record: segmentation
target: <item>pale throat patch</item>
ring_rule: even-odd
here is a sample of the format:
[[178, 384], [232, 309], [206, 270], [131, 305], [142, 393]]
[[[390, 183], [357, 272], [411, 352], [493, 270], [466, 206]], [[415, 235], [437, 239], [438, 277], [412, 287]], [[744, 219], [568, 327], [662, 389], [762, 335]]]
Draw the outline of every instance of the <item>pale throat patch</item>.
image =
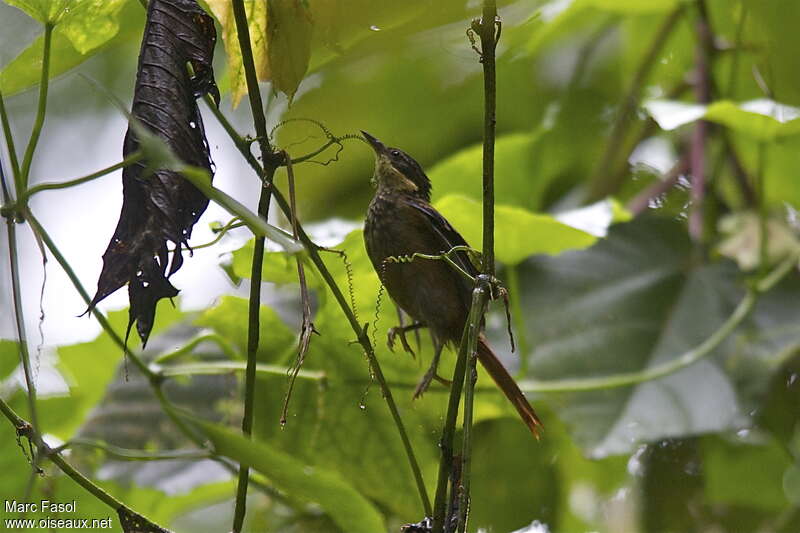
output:
[[378, 155], [376, 163], [375, 172], [372, 179], [372, 183], [379, 188], [385, 188], [394, 190], [414, 192], [418, 191], [417, 185], [412, 181], [407, 178], [394, 167], [388, 157]]

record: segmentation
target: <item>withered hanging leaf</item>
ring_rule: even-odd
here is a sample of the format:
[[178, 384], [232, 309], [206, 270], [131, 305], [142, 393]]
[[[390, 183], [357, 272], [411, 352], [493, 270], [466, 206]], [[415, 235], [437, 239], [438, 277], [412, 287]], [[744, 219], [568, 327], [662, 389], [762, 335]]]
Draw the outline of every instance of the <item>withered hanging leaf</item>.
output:
[[[142, 343], [146, 342], [153, 325], [158, 300], [176, 296], [178, 291], [167, 279], [183, 265], [182, 249], [187, 248], [192, 228], [208, 205], [208, 199], [193, 185], [172, 169], [154, 168], [145, 160], [123, 170], [123, 204], [118, 224], [103, 258], [103, 268], [99, 279], [97, 292], [90, 304], [90, 310], [100, 301], [127, 283], [129, 288], [130, 310], [128, 332], [135, 321]], [[131, 117], [156, 136], [185, 164], [207, 169], [213, 176], [212, 163], [196, 98], [208, 93], [218, 102], [219, 94], [213, 77], [212, 62], [216, 34], [213, 19], [193, 0], [149, 0], [147, 18], [140, 54]], [[123, 155], [130, 155], [140, 147], [133, 127], [129, 127], [123, 144]], [[174, 244], [175, 253], [168, 251], [168, 241]]]

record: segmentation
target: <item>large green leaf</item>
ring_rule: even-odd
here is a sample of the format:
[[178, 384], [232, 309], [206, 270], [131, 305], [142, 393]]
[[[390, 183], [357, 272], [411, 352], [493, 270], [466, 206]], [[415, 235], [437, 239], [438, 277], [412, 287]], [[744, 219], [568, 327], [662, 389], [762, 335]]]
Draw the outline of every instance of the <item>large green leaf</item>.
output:
[[[596, 241], [596, 237], [562, 223], [548, 215], [531, 213], [523, 208], [498, 204], [495, 209], [495, 253], [498, 260], [509, 265], [514, 265], [534, 254], [541, 253], [555, 255], [564, 251], [588, 247]], [[458, 195], [450, 195], [436, 202], [435, 206], [462, 235], [468, 243], [480, 251], [482, 243], [482, 217], [476, 215], [482, 212], [482, 204], [473, 199]]]
[[656, 100], [647, 102], [645, 107], [663, 129], [670, 130], [698, 120], [703, 119], [721, 124], [742, 135], [760, 142], [770, 142], [800, 134], [800, 109], [784, 105], [771, 100], [761, 99], [738, 104], [725, 100], [715, 102], [707, 106], [671, 101]]
[[[536, 163], [533, 159], [535, 138], [533, 134], [522, 133], [506, 134], [499, 137], [495, 149], [496, 165], [495, 169], [496, 181], [495, 198], [498, 203], [535, 209], [540, 205], [541, 197], [536, 171]], [[483, 147], [482, 143], [464, 149], [434, 165], [428, 173], [432, 183], [433, 200], [437, 200], [451, 194], [460, 194], [480, 201], [482, 194], [482, 161]]]
[[800, 105], [800, 73], [796, 67], [793, 56], [789, 51], [797, 49], [800, 44], [800, 39], [794, 22], [800, 17], [800, 4], [790, 1], [777, 1], [765, 2], [758, 0], [744, 0], [744, 8], [749, 15], [747, 27], [746, 38], [755, 45], [758, 59], [756, 63], [760, 72], [766, 73], [771, 92], [781, 101], [794, 105]]
[[[529, 356], [531, 374], [539, 379], [594, 377], [638, 371], [666, 362], [699, 344], [721, 325], [744, 294], [734, 269], [727, 263], [693, 266], [690, 245], [679, 224], [668, 220], [642, 219], [612, 227], [608, 237], [589, 249], [530, 260], [521, 270], [523, 304], [529, 335], [535, 348]], [[569, 423], [577, 440], [595, 455], [629, 452], [637, 442], [737, 427], [748, 420], [749, 411], [785, 348], [798, 345], [798, 329], [784, 329], [800, 316], [799, 306], [781, 306], [779, 302], [798, 291], [796, 280], [763, 297], [751, 319], [706, 359], [667, 377], [635, 386], [557, 395], [560, 415]], [[774, 344], [765, 339], [753, 338], [753, 331], [768, 337]], [[766, 331], [785, 332], [780, 338], [772, 337]]]
[[221, 427], [206, 423], [197, 423], [213, 444], [217, 453], [231, 458], [238, 462], [248, 465], [262, 473], [277, 487], [297, 497], [303, 498], [319, 504], [344, 531], [353, 532], [373, 533], [387, 530], [383, 518], [371, 503], [340, 475], [323, 467], [307, 465], [288, 454], [261, 442], [254, 442]]
[[[76, 11], [70, 10], [70, 16], [63, 16], [53, 30], [50, 62], [50, 77], [55, 77], [68, 71], [111, 44], [134, 40], [140, 36], [143, 23], [144, 12], [138, 2], [131, 0], [114, 0], [107, 2], [99, 1], [82, 2]], [[11, 95], [40, 83], [44, 39], [41, 34], [0, 72], [0, 88], [4, 95]], [[60, 0], [64, 3], [71, 0]], [[54, 1], [53, 6], [60, 4]]]

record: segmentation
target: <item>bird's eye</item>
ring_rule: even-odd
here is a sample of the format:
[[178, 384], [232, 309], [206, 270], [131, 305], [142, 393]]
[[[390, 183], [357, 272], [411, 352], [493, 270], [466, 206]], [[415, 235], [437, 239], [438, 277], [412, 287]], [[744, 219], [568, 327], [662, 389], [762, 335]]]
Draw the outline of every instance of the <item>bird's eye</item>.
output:
[[399, 156], [400, 156], [400, 152], [397, 150], [392, 150], [391, 153], [391, 155], [396, 157]]

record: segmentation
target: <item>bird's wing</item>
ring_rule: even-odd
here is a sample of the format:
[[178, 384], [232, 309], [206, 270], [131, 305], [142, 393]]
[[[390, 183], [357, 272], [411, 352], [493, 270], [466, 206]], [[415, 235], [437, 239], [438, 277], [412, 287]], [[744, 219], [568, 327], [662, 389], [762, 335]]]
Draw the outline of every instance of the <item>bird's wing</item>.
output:
[[[414, 198], [410, 198], [406, 201], [408, 205], [424, 215], [430, 226], [435, 232], [437, 239], [441, 241], [441, 252], [445, 252], [456, 246], [469, 246], [465, 240], [436, 209], [428, 203]], [[466, 252], [460, 251], [450, 256], [465, 272], [473, 276], [477, 276], [480, 272], [470, 259]]]

